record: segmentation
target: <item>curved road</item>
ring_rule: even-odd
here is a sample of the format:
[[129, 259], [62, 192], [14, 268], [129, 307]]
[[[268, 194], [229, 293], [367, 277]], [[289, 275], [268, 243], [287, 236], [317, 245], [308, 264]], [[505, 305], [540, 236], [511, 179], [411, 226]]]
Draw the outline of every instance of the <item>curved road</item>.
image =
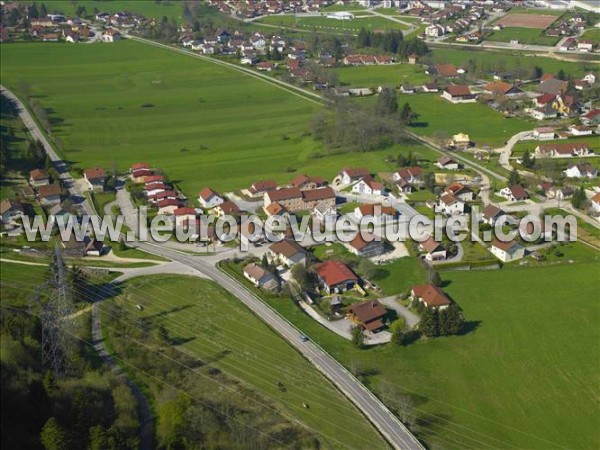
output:
[[[405, 450], [424, 450], [424, 448], [398, 418], [394, 416], [380, 400], [336, 360], [312, 341], [302, 342], [299, 338], [301, 332], [269, 306], [236, 281], [199, 257], [195, 257], [155, 244], [138, 242], [136, 246], [150, 253], [171, 259], [199, 271], [219, 284], [229, 291], [283, 337], [318, 369], [357, 406], [394, 448]], [[61, 180], [69, 189], [72, 195], [81, 199], [79, 205], [86, 214], [95, 215], [93, 208], [79, 190], [68, 171], [67, 167], [50, 144], [21, 101], [11, 92], [0, 86], [2, 93], [18, 104], [20, 116], [34, 138], [41, 141], [59, 173]], [[143, 425], [141, 433], [144, 448], [151, 448], [152, 433], [147, 431], [152, 424], [151, 416], [145, 415], [141, 421]], [[133, 383], [132, 389], [137, 398], [141, 415], [146, 412], [151, 413], [146, 399]], [[93, 327], [100, 334], [100, 316], [97, 304], [93, 311]], [[98, 341], [99, 348], [103, 348], [103, 343]]]

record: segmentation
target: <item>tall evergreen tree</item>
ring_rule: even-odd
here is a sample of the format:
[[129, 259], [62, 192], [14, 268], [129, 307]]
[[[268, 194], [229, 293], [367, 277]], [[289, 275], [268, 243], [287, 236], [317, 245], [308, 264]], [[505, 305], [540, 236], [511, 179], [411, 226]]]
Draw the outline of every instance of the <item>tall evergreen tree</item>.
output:
[[429, 308], [425, 308], [421, 320], [420, 328], [424, 335], [430, 337], [434, 337], [439, 336], [439, 315], [436, 309]]

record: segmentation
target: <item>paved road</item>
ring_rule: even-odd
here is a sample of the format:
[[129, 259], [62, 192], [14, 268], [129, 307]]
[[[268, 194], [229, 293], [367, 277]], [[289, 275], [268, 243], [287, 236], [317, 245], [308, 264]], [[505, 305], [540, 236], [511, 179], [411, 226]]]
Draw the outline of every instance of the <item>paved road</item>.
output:
[[135, 246], [141, 249], [182, 263], [203, 273], [233, 294], [265, 322], [282, 336], [340, 389], [369, 419], [382, 434], [396, 449], [424, 449], [421, 445], [405, 426], [392, 414], [382, 402], [338, 362], [313, 342], [302, 342], [299, 338], [301, 332], [270, 307], [239, 283], [201, 258], [187, 255], [151, 243], [139, 243]]
[[[299, 351], [330, 380], [357, 406], [389, 442], [394, 448], [406, 450], [425, 449], [398, 418], [393, 415], [381, 401], [337, 361], [313, 342], [302, 342], [299, 338], [301, 332], [247, 289], [203, 259], [166, 248], [162, 245], [139, 242], [135, 246], [150, 253], [164, 257], [183, 264], [209, 277], [234, 295]], [[20, 116], [32, 135], [43, 143], [48, 154], [59, 170], [60, 176], [69, 188], [73, 195], [80, 195], [66, 167], [17, 97], [2, 87], [2, 92], [17, 103], [20, 107]], [[139, 405], [142, 428], [141, 432], [142, 448], [152, 448], [152, 417], [148, 402], [132, 381], [128, 380]], [[92, 323], [94, 339], [97, 344], [97, 349], [109, 366], [116, 365], [102, 345], [99, 306], [95, 304], [93, 310]], [[87, 214], [95, 215], [93, 208], [83, 197], [80, 203], [82, 208]]]

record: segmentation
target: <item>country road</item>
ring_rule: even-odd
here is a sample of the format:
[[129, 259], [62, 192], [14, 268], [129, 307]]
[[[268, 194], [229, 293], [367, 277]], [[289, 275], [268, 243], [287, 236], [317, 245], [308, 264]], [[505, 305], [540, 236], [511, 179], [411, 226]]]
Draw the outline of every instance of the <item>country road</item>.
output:
[[[372, 423], [394, 448], [405, 450], [424, 450], [423, 446], [402, 423], [384, 404], [343, 366], [316, 344], [311, 341], [303, 342], [298, 338], [301, 332], [278, 313], [239, 283], [200, 257], [193, 256], [166, 248], [158, 244], [137, 242], [134, 246], [153, 254], [164, 257], [183, 264], [202, 273], [229, 291], [294, 347], [341, 391]], [[97, 215], [92, 206], [78, 189], [68, 171], [67, 167], [50, 144], [36, 122], [21, 101], [11, 92], [0, 85], [3, 94], [19, 105], [19, 115], [33, 137], [40, 140], [58, 171], [61, 179], [69, 189], [72, 195], [81, 198], [79, 205], [86, 214]], [[132, 381], [127, 380], [138, 402], [142, 426], [141, 435], [141, 446], [144, 450], [152, 448], [152, 420], [151, 411], [146, 398]], [[92, 313], [92, 325], [97, 349], [109, 366], [112, 364], [102, 342], [99, 305], [95, 304]]]

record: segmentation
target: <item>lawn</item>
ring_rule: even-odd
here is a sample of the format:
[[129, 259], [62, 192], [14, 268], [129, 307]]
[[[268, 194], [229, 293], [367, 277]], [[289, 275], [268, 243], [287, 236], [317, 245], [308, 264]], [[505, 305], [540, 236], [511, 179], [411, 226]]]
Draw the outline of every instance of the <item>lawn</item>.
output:
[[487, 40], [499, 42], [509, 42], [514, 39], [518, 40], [520, 44], [541, 45], [552, 46], [556, 44], [561, 37], [557, 37], [547, 36], [543, 30], [532, 28], [506, 27], [501, 30], [492, 32], [486, 39]]
[[589, 40], [590, 40], [596, 44], [600, 43], [600, 29], [596, 28], [597, 29], [592, 29], [585, 31], [583, 35], [582, 34], [582, 39]]
[[[110, 328], [119, 322], [110, 323], [115, 302], [122, 306], [128, 317], [139, 318], [162, 324], [172, 340], [180, 340], [177, 348], [240, 380], [245, 387], [237, 390], [250, 398], [258, 398], [246, 388], [259, 391], [258, 400], [274, 406], [287, 417], [291, 415], [298, 419], [317, 435], [324, 448], [358, 446], [374, 448], [385, 448], [385, 444], [375, 430], [350, 402], [314, 369], [305, 359], [222, 288], [207, 280], [177, 276], [162, 275], [149, 278], [137, 278], [126, 283], [121, 296], [102, 305], [104, 318]], [[141, 313], [136, 307], [137, 303], [143, 307]], [[277, 383], [282, 383], [285, 389], [279, 389]], [[303, 408], [303, 403], [309, 404], [309, 408]]]
[[296, 17], [292, 15], [272, 15], [263, 17], [257, 20], [256, 23], [260, 23], [287, 27], [314, 28], [318, 30], [335, 31], [341, 33], [358, 33], [362, 27], [369, 30], [404, 30], [408, 28], [405, 25], [382, 17], [370, 15], [361, 15], [350, 20], [341, 20], [329, 18], [324, 16], [304, 17]]
[[587, 69], [595, 66], [581, 62], [573, 62], [565, 61], [529, 54], [525, 55], [519, 51], [495, 51], [488, 49], [484, 50], [472, 49], [450, 49], [445, 47], [442, 49], [434, 49], [432, 53], [432, 60], [437, 63], [452, 63], [458, 66], [466, 66], [469, 60], [477, 61], [478, 67], [491, 71], [495, 70], [502, 71], [513, 71], [520, 68], [530, 70], [537, 66], [541, 67], [545, 73], [551, 73], [556, 74], [561, 69], [575, 77], [581, 77], [585, 74]]
[[138, 13], [148, 18], [156, 18], [160, 19], [164, 16], [180, 21], [182, 12], [182, 2], [170, 0], [164, 1], [142, 0], [95, 0], [92, 2], [87, 1], [53, 0], [48, 2], [38, 1], [37, 3], [45, 3], [49, 13], [61, 13], [73, 16], [78, 6], [85, 6], [88, 15], [93, 14], [95, 8], [102, 12], [114, 13], [122, 11], [129, 11]]
[[[462, 308], [472, 330], [467, 335], [423, 341], [401, 348], [389, 345], [360, 351], [311, 320], [289, 301], [265, 300], [358, 375], [360, 379], [391, 405], [402, 394], [410, 396], [418, 423], [416, 433], [432, 448], [472, 449], [491, 448], [520, 448], [537, 449], [566, 448], [597, 448], [600, 442], [596, 429], [600, 419], [598, 405], [599, 387], [597, 382], [600, 363], [600, 305], [596, 301], [600, 287], [597, 263], [576, 263], [554, 266], [527, 268], [517, 266], [499, 270], [468, 272], [444, 272], [445, 290]], [[386, 291], [398, 291], [421, 279], [409, 267], [387, 278], [392, 289], [383, 280], [374, 280]], [[577, 285], [577, 295], [572, 295], [572, 285]], [[393, 264], [403, 264], [408, 259], [402, 259]]]
[[340, 82], [345, 85], [350, 85], [356, 87], [367, 87], [390, 86], [397, 87], [405, 83], [409, 83], [415, 85], [420, 85], [430, 80], [422, 67], [416, 65], [400, 64], [393, 64], [391, 65], [382, 65], [347, 67], [343, 67], [332, 69], [337, 72]]
[[401, 146], [376, 152], [345, 154], [323, 157], [323, 146], [307, 135], [312, 117], [321, 107], [258, 80], [210, 63], [130, 41], [112, 45], [86, 45], [4, 44], [2, 48], [2, 84], [17, 88], [22, 79], [30, 83], [32, 95], [47, 109], [53, 125], [53, 136], [61, 141], [63, 156], [82, 168], [99, 165], [109, 168], [113, 160], [119, 170], [125, 170], [133, 163], [141, 160], [161, 168], [190, 198], [207, 185], [219, 190], [233, 190], [244, 187], [261, 178], [286, 182], [301, 172], [330, 179], [345, 165], [365, 165], [376, 171], [389, 171], [390, 165], [384, 161], [388, 155], [399, 153]]
[[[532, 128], [531, 124], [522, 120], [514, 118], [504, 118], [501, 113], [479, 103], [453, 104], [435, 95], [416, 95], [405, 98], [415, 112], [419, 114], [419, 118], [412, 128], [415, 133], [427, 136], [431, 136], [438, 132], [444, 132], [451, 136], [459, 132], [467, 133], [478, 146], [487, 145], [494, 147], [500, 146], [514, 134]], [[400, 100], [404, 101], [404, 97]]]

